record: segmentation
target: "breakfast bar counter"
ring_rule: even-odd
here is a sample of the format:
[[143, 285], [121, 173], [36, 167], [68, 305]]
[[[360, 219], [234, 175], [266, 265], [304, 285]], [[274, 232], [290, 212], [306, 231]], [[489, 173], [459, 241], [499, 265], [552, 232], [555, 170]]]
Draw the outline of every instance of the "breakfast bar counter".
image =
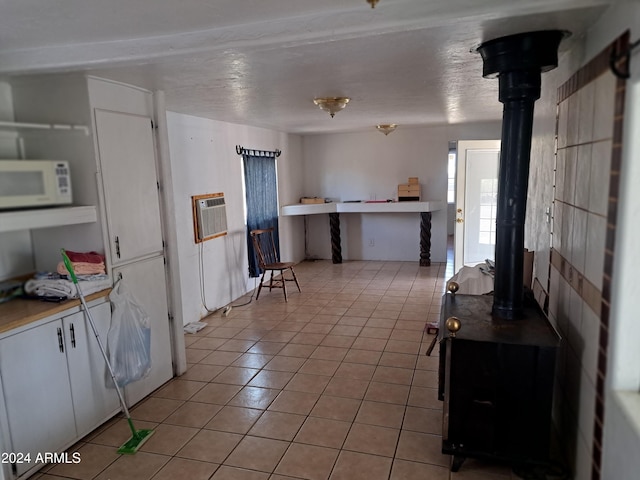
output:
[[283, 216], [329, 214], [332, 257], [333, 264], [342, 263], [339, 213], [400, 213], [415, 212], [420, 214], [420, 266], [427, 266], [431, 265], [431, 212], [444, 209], [444, 201], [376, 202], [332, 202], [316, 204], [297, 204], [282, 206], [279, 213]]

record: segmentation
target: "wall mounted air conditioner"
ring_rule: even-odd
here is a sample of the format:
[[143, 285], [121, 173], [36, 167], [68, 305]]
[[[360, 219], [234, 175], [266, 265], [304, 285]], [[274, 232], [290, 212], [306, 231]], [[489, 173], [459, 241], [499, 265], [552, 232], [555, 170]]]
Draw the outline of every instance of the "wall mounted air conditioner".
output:
[[225, 198], [223, 193], [210, 194], [194, 196], [192, 198], [192, 203], [194, 222], [195, 243], [198, 243], [227, 234], [227, 223]]

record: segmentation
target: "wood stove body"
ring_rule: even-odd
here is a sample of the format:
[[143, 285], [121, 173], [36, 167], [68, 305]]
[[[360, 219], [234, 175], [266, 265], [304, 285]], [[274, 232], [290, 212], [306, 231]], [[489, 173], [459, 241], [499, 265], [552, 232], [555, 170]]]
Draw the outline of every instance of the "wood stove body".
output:
[[[440, 348], [439, 397], [443, 402], [443, 453], [454, 455], [453, 472], [458, 469], [467, 456], [505, 461], [511, 464], [543, 464], [548, 462], [555, 364], [560, 337], [536, 304], [526, 305], [522, 319], [506, 321], [494, 318], [491, 312], [493, 298], [489, 296], [445, 294], [439, 333], [443, 338]], [[462, 328], [452, 337], [445, 325], [446, 319], [453, 316], [459, 319]]]
[[444, 402], [443, 429], [443, 452], [454, 455], [453, 470], [457, 469], [466, 456], [487, 457], [506, 460], [512, 463], [544, 463], [548, 460], [555, 361], [560, 338], [535, 303], [525, 304], [523, 284], [524, 230], [534, 110], [534, 104], [541, 94], [541, 74], [556, 67], [558, 46], [568, 32], [553, 30], [517, 34], [488, 41], [477, 48], [483, 59], [483, 77], [499, 79], [499, 100], [503, 105], [503, 117], [496, 215], [495, 272], [493, 297], [447, 294], [443, 304], [440, 334], [446, 337], [441, 346], [440, 371], [440, 392]]

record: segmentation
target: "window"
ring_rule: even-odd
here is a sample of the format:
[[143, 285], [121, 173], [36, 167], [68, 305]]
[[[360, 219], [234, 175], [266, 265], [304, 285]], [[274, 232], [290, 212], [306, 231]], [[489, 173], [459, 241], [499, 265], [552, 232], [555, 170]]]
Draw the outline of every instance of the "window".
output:
[[243, 153], [243, 163], [245, 178], [245, 187], [247, 230], [247, 245], [249, 260], [249, 277], [257, 277], [261, 273], [255, 253], [250, 235], [251, 230], [257, 229], [274, 228], [274, 239], [276, 243], [276, 249], [278, 249], [278, 210], [276, 164], [274, 152], [266, 152], [250, 150]]
[[449, 142], [448, 167], [448, 178], [447, 201], [450, 205], [451, 204], [455, 203], [455, 187], [456, 165], [456, 142]]

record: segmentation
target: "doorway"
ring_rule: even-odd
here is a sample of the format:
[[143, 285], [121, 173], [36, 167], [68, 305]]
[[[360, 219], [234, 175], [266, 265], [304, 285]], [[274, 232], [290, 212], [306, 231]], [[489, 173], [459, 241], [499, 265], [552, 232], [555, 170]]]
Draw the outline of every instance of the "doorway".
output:
[[494, 261], [499, 158], [500, 148], [500, 140], [477, 140], [473, 141], [457, 141], [456, 187], [454, 238], [454, 273], [458, 272], [463, 266], [473, 266], [488, 260]]

